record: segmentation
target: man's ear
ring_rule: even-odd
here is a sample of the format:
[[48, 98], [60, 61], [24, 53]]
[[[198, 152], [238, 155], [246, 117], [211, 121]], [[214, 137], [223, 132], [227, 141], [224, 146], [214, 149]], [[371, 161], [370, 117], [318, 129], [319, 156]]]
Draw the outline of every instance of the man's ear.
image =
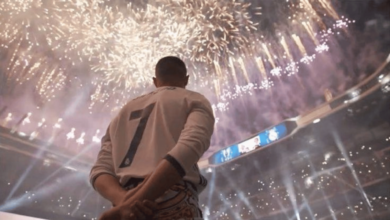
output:
[[156, 88], [158, 87], [158, 85], [157, 78], [153, 77], [153, 82]]
[[187, 75], [185, 81], [185, 86], [187, 86], [189, 81], [189, 75]]

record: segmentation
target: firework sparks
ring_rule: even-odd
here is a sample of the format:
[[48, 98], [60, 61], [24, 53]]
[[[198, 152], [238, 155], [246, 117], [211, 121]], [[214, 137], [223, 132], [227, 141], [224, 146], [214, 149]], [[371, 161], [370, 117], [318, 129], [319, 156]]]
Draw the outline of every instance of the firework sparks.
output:
[[334, 27], [339, 28], [344, 28], [348, 27], [348, 23], [346, 21], [342, 20], [337, 20], [335, 25], [334, 26]]
[[315, 49], [315, 50], [317, 53], [321, 53], [329, 51], [329, 47], [326, 43], [322, 43], [324, 44], [318, 45]]
[[314, 60], [316, 57], [316, 55], [314, 54], [310, 56], [307, 55], [305, 56], [300, 60], [302, 63], [309, 64], [314, 61]]
[[281, 67], [277, 67], [273, 69], [272, 69], [270, 73], [271, 73], [272, 76], [277, 76], [277, 77], [281, 76], [282, 68]]
[[[274, 26], [277, 36], [270, 37], [259, 28], [257, 16], [261, 17], [260, 8], [253, 8], [250, 3], [233, 0], [197, 0], [193, 1], [179, 0], [157, 0], [140, 8], [133, 4], [120, 7], [102, 0], [56, 0], [44, 3], [40, 0], [14, 1], [6, 0], [0, 3], [0, 24], [3, 31], [0, 35], [0, 48], [7, 53], [4, 66], [7, 82], [18, 86], [31, 80], [34, 84], [36, 93], [46, 102], [60, 97], [59, 92], [68, 86], [76, 88], [87, 87], [90, 97], [88, 113], [104, 108], [118, 109], [130, 98], [144, 92], [151, 84], [154, 65], [159, 58], [168, 55], [176, 55], [184, 59], [192, 71], [195, 88], [202, 87], [213, 88], [213, 94], [219, 102], [215, 106], [215, 111], [228, 111], [229, 101], [245, 95], [251, 95], [256, 90], [267, 90], [279, 82], [281, 77], [298, 74], [300, 63], [309, 64], [317, 57], [311, 52], [324, 53], [330, 49], [326, 39], [334, 34], [334, 30], [347, 28], [350, 21], [343, 18], [339, 19], [328, 0], [299, 0], [299, 4], [294, 4], [290, 1], [282, 4], [289, 4], [290, 11], [287, 28]], [[319, 15], [319, 10], [334, 18], [334, 25], [322, 21]], [[80, 75], [85, 76], [90, 84], [82, 82]], [[69, 138], [74, 138], [74, 131], [69, 133]], [[251, 68], [252, 62], [255, 68]]]
[[286, 68], [286, 70], [287, 76], [291, 76], [297, 74], [299, 71], [299, 66], [296, 62], [292, 62], [288, 64]]
[[195, 21], [194, 34], [191, 38], [188, 43], [191, 53], [191, 60], [203, 62], [212, 63], [216, 60], [220, 60], [227, 55], [233, 55], [241, 50], [238, 48], [246, 48], [249, 44], [249, 34], [253, 31], [257, 30], [257, 24], [251, 20], [248, 10], [250, 3], [241, 3], [234, 0], [230, 1], [206, 0], [183, 1], [172, 1], [173, 5], [183, 9], [181, 16], [184, 16], [185, 21]]
[[261, 81], [261, 87], [259, 88], [263, 89], [268, 90], [274, 86], [274, 82], [269, 78], [267, 79], [263, 79], [265, 80]]
[[[203, 82], [206, 76], [198, 75], [204, 72], [211, 74], [215, 72], [218, 78], [225, 78], [230, 74], [226, 74], [220, 63], [229, 63], [231, 74], [238, 83], [234, 66], [236, 62], [248, 83], [249, 75], [246, 68], [247, 55], [254, 54], [250, 41], [257, 38], [258, 25], [253, 19], [253, 15], [260, 16], [259, 8], [251, 8], [251, 3], [232, 1], [206, 1], [202, 0], [190, 1], [157, 0], [155, 5], [147, 4], [145, 8], [140, 9], [131, 4], [124, 8], [113, 7], [100, 0], [85, 0], [55, 1], [45, 4], [38, 0], [18, 1], [6, 1], [0, 4], [4, 28], [1, 38], [3, 42], [13, 43], [15, 52], [10, 61], [9, 74], [20, 83], [38, 76], [37, 90], [39, 95], [48, 101], [55, 98], [55, 92], [62, 89], [71, 76], [59, 63], [72, 66], [86, 65], [95, 76], [92, 82], [96, 89], [91, 97], [91, 109], [99, 102], [104, 103], [110, 100], [110, 96], [120, 96], [118, 103], [129, 98], [122, 92], [129, 89], [136, 95], [149, 85], [153, 70], [153, 64], [162, 56], [174, 54], [194, 62], [193, 66], [206, 67], [207, 71], [198, 71], [195, 78]], [[275, 60], [279, 55], [272, 52], [269, 45], [262, 40], [257, 39], [261, 46], [260, 53], [264, 53], [273, 69], [277, 68]], [[304, 28], [316, 42], [315, 31], [310, 19], [302, 22]], [[314, 16], [315, 6], [306, 0], [302, 0], [301, 5], [312, 14], [314, 20], [318, 23], [318, 16]], [[305, 45], [295, 33], [292, 37], [302, 53], [306, 55]], [[263, 79], [266, 76], [266, 67], [260, 57], [256, 61]], [[284, 37], [281, 41], [284, 50], [291, 61], [294, 60]], [[329, 13], [333, 13], [331, 5], [325, 0], [319, 2]], [[27, 52], [43, 46], [49, 49], [31, 54]], [[53, 58], [49, 60], [47, 53], [53, 53]], [[343, 23], [338, 22], [337, 28]], [[255, 13], [248, 12], [255, 9]], [[215, 94], [221, 93], [217, 89]], [[22, 22], [16, 22], [22, 18]], [[23, 43], [28, 42], [27, 47]]]

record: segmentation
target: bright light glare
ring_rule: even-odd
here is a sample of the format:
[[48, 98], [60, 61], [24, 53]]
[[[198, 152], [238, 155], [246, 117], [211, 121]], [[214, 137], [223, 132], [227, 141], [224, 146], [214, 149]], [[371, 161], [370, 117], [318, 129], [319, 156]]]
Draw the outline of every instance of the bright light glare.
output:
[[322, 120], [318, 118], [319, 119], [316, 119], [312, 122], [315, 124], [320, 122]]

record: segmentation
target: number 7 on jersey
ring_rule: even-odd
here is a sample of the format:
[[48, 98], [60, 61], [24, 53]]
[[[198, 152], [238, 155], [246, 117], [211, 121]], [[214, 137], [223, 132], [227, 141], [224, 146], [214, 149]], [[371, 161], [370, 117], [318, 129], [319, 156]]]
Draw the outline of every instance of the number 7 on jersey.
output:
[[131, 112], [129, 120], [132, 120], [140, 118], [140, 120], [135, 132], [134, 136], [131, 142], [128, 150], [122, 162], [119, 167], [119, 168], [123, 168], [128, 167], [132, 164], [133, 160], [143, 136], [149, 117], [155, 106], [155, 103], [149, 105], [145, 108], [140, 110], [138, 110]]

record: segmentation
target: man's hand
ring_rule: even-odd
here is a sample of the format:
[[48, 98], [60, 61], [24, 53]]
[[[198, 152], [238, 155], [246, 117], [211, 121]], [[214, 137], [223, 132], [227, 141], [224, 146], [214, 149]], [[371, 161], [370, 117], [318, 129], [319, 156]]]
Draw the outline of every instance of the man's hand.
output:
[[134, 196], [139, 189], [143, 186], [146, 181], [150, 176], [148, 174], [143, 182], [136, 187], [128, 191], [121, 195], [120, 201], [116, 204], [117, 206], [103, 213], [99, 220], [140, 220], [147, 219], [153, 216], [154, 213], [157, 209], [157, 204], [153, 201], [144, 200], [143, 202], [139, 201]]
[[126, 204], [123, 204], [117, 207], [115, 207], [103, 213], [99, 220], [145, 220], [150, 218], [154, 215], [154, 211], [158, 210], [157, 209], [157, 205], [155, 202], [147, 201], [139, 202], [141, 201], [137, 201], [130, 205]]
[[[134, 188], [128, 191], [122, 196], [121, 201], [118, 205], [121, 205], [126, 203], [126, 201], [130, 201], [134, 195], [135, 195], [137, 191], [141, 189], [142, 187], [146, 182], [151, 175], [150, 173], [149, 175], [147, 175], [143, 181]], [[132, 201], [136, 201], [134, 199], [134, 197]]]
[[136, 193], [130, 195], [131, 192], [128, 192], [129, 196], [127, 194], [125, 197], [125, 203], [130, 205], [137, 201], [143, 201], [145, 200], [154, 201], [164, 194], [168, 190], [174, 185], [179, 182], [183, 178], [175, 166], [170, 163], [167, 159], [163, 159], [159, 164], [152, 174], [142, 182], [139, 189], [133, 191]]

